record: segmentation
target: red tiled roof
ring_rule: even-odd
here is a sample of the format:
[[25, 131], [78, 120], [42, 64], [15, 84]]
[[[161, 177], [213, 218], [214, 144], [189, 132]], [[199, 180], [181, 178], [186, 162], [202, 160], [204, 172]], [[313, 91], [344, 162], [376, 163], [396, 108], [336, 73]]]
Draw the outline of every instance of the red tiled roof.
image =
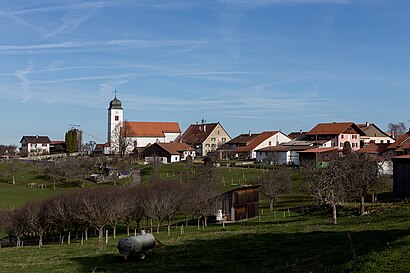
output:
[[216, 127], [219, 123], [207, 123], [205, 124], [191, 124], [188, 128], [183, 134], [181, 138], [181, 140], [185, 143], [192, 144], [196, 144], [203, 143], [208, 137]]
[[382, 154], [388, 150], [387, 147], [390, 145], [385, 143], [381, 144], [377, 144], [372, 142], [357, 151], [357, 153], [374, 154]]
[[396, 140], [396, 141], [388, 146], [388, 149], [396, 149], [400, 147], [404, 144], [408, 142], [410, 142], [410, 131], [403, 135]]
[[50, 145], [63, 145], [67, 143], [64, 141], [50, 141]]
[[403, 155], [399, 156], [393, 157], [393, 159], [410, 159], [410, 155]]
[[179, 154], [184, 151], [193, 151], [193, 150], [188, 144], [184, 143], [174, 142], [176, 143], [157, 143], [158, 147], [159, 146], [171, 154]]
[[332, 123], [320, 123], [318, 124], [306, 134], [310, 136], [315, 135], [338, 135], [342, 133], [345, 133], [365, 135], [363, 131], [354, 123], [353, 122], [349, 122], [339, 123], [334, 122]]
[[318, 147], [320, 148], [315, 148], [303, 151], [300, 151], [300, 153], [321, 153], [325, 152], [338, 151], [338, 148], [334, 147], [324, 147], [322, 148]]
[[131, 122], [125, 121], [123, 127], [128, 129], [125, 130], [130, 130], [127, 132], [127, 136], [134, 137], [164, 137], [166, 133], [181, 133], [181, 131], [178, 122]]
[[99, 148], [110, 147], [110, 143], [106, 142], [108, 143], [100, 144], [96, 144], [96, 148]]
[[266, 131], [259, 134], [249, 136], [251, 137], [246, 139], [246, 135], [241, 135], [234, 139], [234, 141], [231, 140], [229, 143], [238, 143], [238, 141], [247, 141], [246, 146], [242, 146], [236, 147], [234, 151], [237, 152], [249, 152], [253, 150], [264, 141], [270, 137], [275, 135], [279, 133], [279, 131]]

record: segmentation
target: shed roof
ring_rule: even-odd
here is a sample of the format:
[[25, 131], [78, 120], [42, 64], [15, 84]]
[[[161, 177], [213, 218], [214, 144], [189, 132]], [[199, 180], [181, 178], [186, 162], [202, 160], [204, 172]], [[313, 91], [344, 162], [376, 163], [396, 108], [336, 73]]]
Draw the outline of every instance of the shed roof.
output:
[[303, 151], [300, 151], [300, 153], [322, 153], [327, 152], [338, 151], [338, 148], [332, 147], [322, 147], [324, 148], [318, 147], [320, 148], [315, 148]]

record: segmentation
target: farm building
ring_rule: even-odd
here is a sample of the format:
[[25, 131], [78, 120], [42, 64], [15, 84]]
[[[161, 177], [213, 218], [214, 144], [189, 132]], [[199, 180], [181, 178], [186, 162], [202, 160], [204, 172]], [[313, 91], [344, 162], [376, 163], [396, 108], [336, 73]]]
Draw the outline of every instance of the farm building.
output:
[[253, 218], [258, 216], [259, 192], [260, 185], [254, 185], [252, 186], [248, 186], [237, 188], [221, 194], [217, 199], [216, 206], [216, 211], [221, 210], [223, 215], [225, 215], [228, 221], [237, 221], [239, 220]]
[[406, 198], [410, 198], [410, 155], [404, 155], [402, 156], [398, 156], [393, 158], [393, 194], [394, 198], [404, 199]]

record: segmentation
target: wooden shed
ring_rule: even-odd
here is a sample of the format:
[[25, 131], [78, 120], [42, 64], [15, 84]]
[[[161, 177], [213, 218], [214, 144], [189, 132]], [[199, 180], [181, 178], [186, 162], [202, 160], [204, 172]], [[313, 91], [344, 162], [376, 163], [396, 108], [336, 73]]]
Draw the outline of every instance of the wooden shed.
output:
[[393, 194], [394, 198], [404, 199], [406, 198], [410, 198], [410, 155], [404, 155], [402, 156], [398, 156], [393, 158]]
[[233, 189], [218, 196], [216, 204], [216, 210], [222, 210], [222, 214], [225, 215], [228, 221], [235, 221], [245, 219], [253, 218], [258, 216], [259, 195], [259, 191], [260, 185], [254, 185], [250, 186], [246, 186], [239, 188]]

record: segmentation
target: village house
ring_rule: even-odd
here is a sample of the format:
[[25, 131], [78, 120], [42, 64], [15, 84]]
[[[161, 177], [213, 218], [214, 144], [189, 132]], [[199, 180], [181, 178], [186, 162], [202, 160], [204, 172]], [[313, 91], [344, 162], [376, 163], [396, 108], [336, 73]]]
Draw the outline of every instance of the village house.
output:
[[366, 135], [356, 124], [352, 122], [348, 122], [342, 123], [332, 122], [334, 123], [321, 123], [317, 125], [306, 134], [308, 140], [313, 141], [322, 141], [325, 145], [322, 144], [323, 147], [330, 147], [342, 149], [345, 142], [349, 142], [353, 151], [356, 151], [360, 149], [360, 137]]
[[196, 155], [195, 150], [188, 145], [184, 143], [174, 142], [176, 143], [155, 143], [145, 148], [143, 152], [145, 160], [148, 161], [153, 162], [170, 163], [184, 161], [189, 159], [194, 159]]
[[279, 131], [265, 131], [258, 134], [242, 134], [229, 141], [226, 148], [231, 150], [233, 154], [233, 157], [240, 159], [256, 159], [256, 151], [270, 146], [277, 146], [278, 144], [291, 141], [291, 139], [283, 133]]
[[50, 154], [50, 142], [51, 142], [48, 136], [41, 136], [35, 135], [37, 136], [23, 136], [20, 142], [21, 143], [20, 154], [24, 156], [43, 155]]
[[363, 131], [365, 135], [361, 135], [360, 138], [361, 143], [361, 147], [365, 146], [371, 142], [378, 144], [390, 143], [394, 143], [395, 141], [392, 137], [388, 135], [379, 128], [373, 123], [365, 122], [367, 123], [361, 124], [357, 124], [358, 127]]
[[276, 146], [270, 146], [257, 150], [256, 151], [256, 162], [262, 164], [268, 164], [289, 165], [298, 166], [300, 165], [299, 156], [299, 152], [314, 148], [313, 143], [306, 141], [291, 141], [289, 142], [283, 143]]
[[388, 150], [392, 151], [395, 155], [399, 156], [400, 155], [409, 155], [410, 153], [410, 131], [400, 137], [393, 143], [388, 146]]
[[215, 151], [226, 143], [231, 140], [229, 135], [222, 126], [219, 122], [217, 123], [211, 123], [191, 124], [178, 140], [191, 146], [195, 151], [197, 156], [206, 156], [208, 152]]

